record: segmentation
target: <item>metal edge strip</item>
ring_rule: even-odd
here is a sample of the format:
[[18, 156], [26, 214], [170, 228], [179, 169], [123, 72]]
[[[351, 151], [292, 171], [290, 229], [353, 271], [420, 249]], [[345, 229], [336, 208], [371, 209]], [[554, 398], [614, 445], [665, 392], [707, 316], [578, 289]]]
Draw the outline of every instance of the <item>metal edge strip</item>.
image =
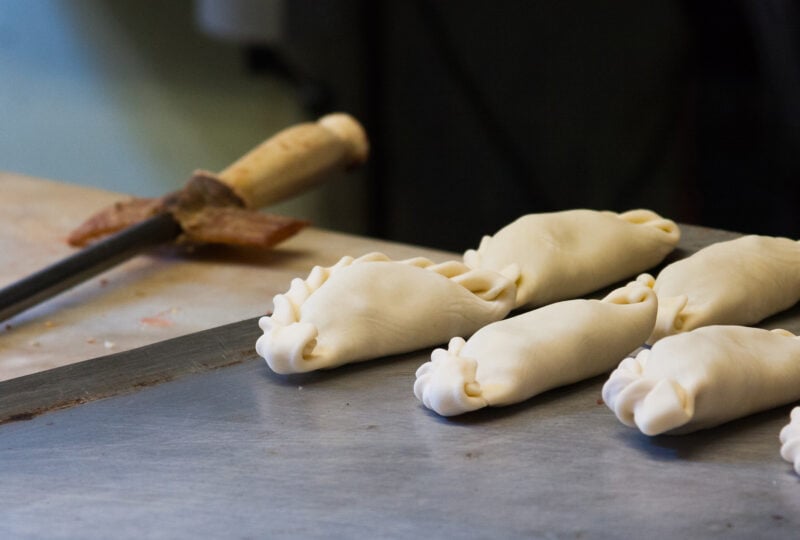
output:
[[260, 333], [257, 317], [195, 333], [189, 334], [127, 351], [99, 357], [29, 375], [0, 382], [0, 424], [31, 419], [41, 414], [124, 393], [176, 379], [182, 376], [240, 364], [255, 357], [254, 344]]

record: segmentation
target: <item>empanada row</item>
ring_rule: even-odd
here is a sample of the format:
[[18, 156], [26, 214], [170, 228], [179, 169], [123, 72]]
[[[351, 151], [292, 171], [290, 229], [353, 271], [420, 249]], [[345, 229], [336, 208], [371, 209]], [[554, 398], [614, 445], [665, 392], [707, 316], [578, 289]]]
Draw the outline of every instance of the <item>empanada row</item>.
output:
[[463, 260], [437, 264], [422, 258], [395, 262], [379, 252], [357, 258], [345, 257], [331, 267], [315, 267], [306, 280], [295, 279], [286, 293], [275, 296], [273, 314], [258, 321], [264, 335], [257, 341], [256, 350], [278, 374], [305, 372], [440, 345], [455, 336], [468, 337], [487, 324], [503, 319], [514, 307], [541, 305], [591, 292], [642, 272], [659, 263], [677, 244], [680, 234], [676, 224], [648, 210], [635, 210], [620, 214], [586, 209], [525, 216], [499, 231], [494, 237], [484, 237], [478, 250], [465, 253]]
[[[422, 258], [396, 261], [376, 252], [357, 258], [345, 257], [331, 267], [315, 267], [306, 279], [295, 279], [286, 293], [275, 296], [273, 314], [258, 321], [263, 333], [255, 347], [274, 372], [288, 374], [328, 368], [449, 343], [447, 348], [437, 348], [417, 372], [413, 391], [425, 406], [446, 417], [486, 407], [518, 403], [548, 390], [613, 371], [603, 388], [603, 400], [622, 422], [649, 435], [695, 431], [800, 399], [800, 340], [788, 333], [746, 327], [795, 304], [800, 298], [800, 243], [784, 238], [750, 236], [715, 244], [666, 267], [655, 277], [643, 273], [661, 262], [677, 243], [680, 233], [676, 224], [644, 209], [623, 213], [574, 210], [521, 217], [464, 254], [463, 260], [438, 263]], [[577, 298], [639, 273], [639, 277], [600, 300]], [[797, 423], [793, 419], [783, 456], [798, 461]], [[506, 318], [513, 309], [531, 310]]]

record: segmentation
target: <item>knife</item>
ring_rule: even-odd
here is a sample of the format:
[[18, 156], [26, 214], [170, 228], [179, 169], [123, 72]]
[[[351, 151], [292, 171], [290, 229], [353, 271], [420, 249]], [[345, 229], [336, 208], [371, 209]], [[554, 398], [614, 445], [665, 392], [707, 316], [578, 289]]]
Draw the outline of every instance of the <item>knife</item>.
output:
[[[202, 241], [216, 241], [218, 236], [213, 230], [214, 222], [253, 220], [267, 230], [268, 242], [262, 245], [272, 245], [296, 232], [304, 223], [296, 220], [258, 215], [253, 210], [288, 198], [318, 184], [331, 173], [352, 168], [365, 162], [368, 152], [368, 142], [362, 126], [349, 115], [337, 113], [324, 116], [316, 122], [303, 123], [283, 130], [256, 147], [218, 174], [196, 173], [184, 190], [159, 200], [167, 203], [156, 209], [154, 215], [92, 244], [78, 252], [29, 276], [0, 289], [0, 321], [5, 320], [102, 272], [143, 251], [188, 235], [191, 240], [193, 232]], [[201, 207], [208, 202], [208, 191], [225, 192], [226, 206], [217, 205], [207, 211]], [[240, 223], [233, 231], [227, 231], [227, 239], [236, 234], [246, 235], [251, 231]], [[233, 199], [241, 208], [226, 205]], [[198, 224], [197, 216], [206, 214], [206, 218]]]

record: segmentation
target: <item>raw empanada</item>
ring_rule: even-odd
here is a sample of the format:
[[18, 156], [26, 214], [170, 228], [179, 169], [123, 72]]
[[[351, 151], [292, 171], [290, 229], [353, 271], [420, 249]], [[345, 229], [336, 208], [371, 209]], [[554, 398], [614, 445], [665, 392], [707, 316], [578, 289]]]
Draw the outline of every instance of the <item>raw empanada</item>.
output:
[[602, 300], [569, 300], [556, 303], [483, 327], [467, 341], [457, 336], [450, 341], [448, 349], [435, 349], [429, 362], [422, 365], [417, 372], [414, 393], [427, 407], [444, 416], [455, 415], [488, 406], [499, 406], [520, 402], [549, 389], [586, 379], [611, 370], [627, 355], [643, 344], [654, 323], [657, 310], [657, 301], [653, 290], [634, 282], [612, 292]]
[[526, 215], [499, 230], [494, 236], [484, 236], [477, 250], [468, 250], [463, 257], [466, 264], [473, 268], [483, 268], [501, 271], [513, 265], [519, 269], [515, 307], [537, 307], [561, 300], [575, 298], [635, 275], [657, 265], [676, 245], [680, 236], [679, 228], [675, 223], [647, 210], [633, 210], [620, 214], [614, 212], [579, 209], [559, 212]]
[[785, 460], [793, 464], [795, 472], [800, 475], [800, 407], [796, 407], [791, 411], [790, 422], [781, 431], [779, 437], [782, 444], [780, 453]]
[[[658, 274], [653, 286], [659, 299], [659, 312], [654, 332], [647, 342], [652, 343], [665, 336], [714, 324], [737, 325], [752, 325], [773, 314], [789, 308], [800, 300], [800, 243], [786, 238], [750, 235], [732, 240], [713, 244], [684, 259], [668, 265]], [[645, 275], [641, 277], [652, 280], [651, 276]]]
[[492, 271], [470, 269], [458, 260], [437, 264], [423, 258], [395, 261], [378, 252], [355, 259], [346, 256], [331, 268], [315, 267], [306, 280], [294, 279], [287, 293], [274, 296], [274, 314], [260, 319], [259, 324], [264, 333], [256, 342], [256, 350], [275, 372], [284, 374], [309, 371], [413, 350], [443, 343], [453, 335], [470, 334], [486, 324], [501, 319], [512, 309], [515, 292], [514, 280]]
[[800, 339], [785, 330], [768, 330], [739, 326], [710, 326], [661, 339], [650, 349], [642, 350], [636, 357], [623, 360], [604, 385], [601, 396], [623, 424], [637, 428], [646, 435], [655, 435], [667, 432], [684, 433], [706, 428], [800, 399]]

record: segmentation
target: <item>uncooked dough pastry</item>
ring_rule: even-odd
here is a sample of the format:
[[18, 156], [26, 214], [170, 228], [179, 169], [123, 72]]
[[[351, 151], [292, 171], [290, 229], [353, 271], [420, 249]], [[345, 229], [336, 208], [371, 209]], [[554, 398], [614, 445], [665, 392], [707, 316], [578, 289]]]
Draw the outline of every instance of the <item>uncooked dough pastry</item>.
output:
[[579, 209], [566, 211], [525, 215], [500, 230], [493, 236], [484, 236], [477, 250], [468, 250], [463, 257], [467, 266], [502, 271], [510, 267], [516, 267], [519, 274], [515, 307], [537, 307], [561, 300], [575, 298], [628, 278], [655, 266], [676, 246], [680, 236], [679, 228], [674, 222], [663, 218], [651, 211], [640, 209], [618, 214], [614, 212]]
[[[800, 300], [800, 243], [786, 238], [750, 235], [728, 241], [713, 244], [684, 259], [666, 266], [658, 275], [653, 286], [659, 300], [659, 312], [654, 332], [647, 342], [652, 343], [665, 336], [714, 324], [737, 325], [752, 325], [771, 315], [789, 308]], [[641, 277], [652, 280], [651, 276], [645, 275]]]
[[627, 355], [643, 344], [654, 324], [657, 310], [657, 300], [652, 290], [635, 282], [612, 292], [602, 300], [569, 300], [556, 303], [483, 327], [467, 341], [457, 336], [450, 341], [448, 349], [435, 349], [429, 361], [417, 370], [414, 393], [427, 407], [444, 416], [456, 415], [488, 406], [500, 406], [520, 402], [549, 389], [586, 379], [611, 370]]
[[274, 371], [281, 374], [303, 372], [414, 350], [443, 343], [453, 335], [469, 335], [488, 323], [501, 319], [512, 309], [515, 292], [514, 280], [489, 270], [471, 269], [457, 261], [435, 264], [424, 257], [395, 262], [381, 253], [372, 253], [356, 259], [345, 257], [332, 267], [315, 267], [306, 280], [294, 278], [288, 292], [275, 296], [273, 314], [258, 321], [264, 334], [257, 340], [256, 349]]
[[623, 360], [604, 385], [602, 392], [603, 400], [623, 424], [637, 428], [646, 435], [655, 435], [667, 432], [684, 433], [706, 428], [800, 399], [800, 339], [785, 330], [768, 330], [739, 326], [710, 326], [661, 339], [650, 349], [644, 349], [636, 357]]
[[800, 407], [796, 407], [791, 411], [790, 423], [781, 430], [779, 438], [782, 444], [781, 449], [781, 456], [787, 461], [793, 464], [795, 472], [800, 475]]

